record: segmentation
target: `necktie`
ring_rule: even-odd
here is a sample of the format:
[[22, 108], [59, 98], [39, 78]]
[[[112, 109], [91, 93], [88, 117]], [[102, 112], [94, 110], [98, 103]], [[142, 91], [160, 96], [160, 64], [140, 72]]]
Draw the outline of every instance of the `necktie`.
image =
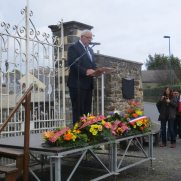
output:
[[92, 57], [89, 51], [88, 47], [85, 47], [87, 53], [91, 61], [92, 61]]

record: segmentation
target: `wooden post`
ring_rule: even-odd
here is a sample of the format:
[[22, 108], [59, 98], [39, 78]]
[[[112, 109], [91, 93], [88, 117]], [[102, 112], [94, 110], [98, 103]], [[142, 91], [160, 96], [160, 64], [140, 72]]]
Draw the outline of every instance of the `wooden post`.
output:
[[29, 92], [26, 97], [25, 110], [25, 127], [24, 131], [25, 129], [24, 136], [24, 163], [23, 178], [24, 181], [28, 181], [29, 165], [29, 145], [30, 129], [30, 117], [31, 101], [31, 92]]

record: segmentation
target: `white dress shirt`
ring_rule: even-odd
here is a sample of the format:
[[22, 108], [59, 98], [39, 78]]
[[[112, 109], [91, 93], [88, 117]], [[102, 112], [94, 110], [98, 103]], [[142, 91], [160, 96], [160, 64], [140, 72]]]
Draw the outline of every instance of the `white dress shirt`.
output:
[[92, 56], [90, 52], [88, 46], [86, 50], [86, 48], [82, 41], [80, 40], [78, 41], [81, 43], [85, 50], [88, 54], [92, 62]]

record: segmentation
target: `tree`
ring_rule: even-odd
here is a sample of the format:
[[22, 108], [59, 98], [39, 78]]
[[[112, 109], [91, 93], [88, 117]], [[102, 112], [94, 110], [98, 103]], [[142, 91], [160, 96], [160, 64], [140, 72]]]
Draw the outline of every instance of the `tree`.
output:
[[[15, 69], [15, 71], [13, 70], [14, 71], [10, 72], [9, 73], [10, 76], [14, 76], [14, 73], [11, 73], [14, 72], [16, 72], [16, 76], [20, 76], [21, 74], [21, 72], [19, 70]], [[22, 74], [22, 75], [23, 75], [24, 74]]]
[[[146, 68], [148, 69], [146, 70], [169, 70], [170, 68], [170, 64], [169, 57], [164, 55], [165, 54], [155, 54], [154, 56], [150, 55], [148, 55], [148, 60], [147, 58], [145, 63], [144, 63]], [[181, 80], [181, 65], [180, 61], [181, 61], [178, 57], [174, 57], [173, 53], [171, 56], [171, 65], [172, 69], [175, 73], [179, 80]]]

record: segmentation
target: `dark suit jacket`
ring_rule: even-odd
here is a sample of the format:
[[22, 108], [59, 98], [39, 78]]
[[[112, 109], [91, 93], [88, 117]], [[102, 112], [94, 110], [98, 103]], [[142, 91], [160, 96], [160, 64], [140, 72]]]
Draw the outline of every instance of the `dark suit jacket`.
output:
[[[93, 51], [90, 47], [89, 50], [92, 56], [92, 60], [94, 61], [91, 61], [89, 55], [86, 53], [80, 60], [79, 76], [80, 84], [80, 89], [93, 89], [94, 85], [93, 78], [92, 76], [88, 76], [86, 75], [87, 69], [91, 69], [95, 70], [97, 69], [96, 67], [94, 55]], [[85, 50], [81, 43], [78, 40], [78, 42], [70, 46], [68, 50], [68, 64], [69, 66], [79, 57], [85, 52]], [[78, 88], [78, 63], [76, 63], [72, 66], [71, 67], [69, 72], [69, 76], [67, 84], [68, 87], [77, 88]]]

